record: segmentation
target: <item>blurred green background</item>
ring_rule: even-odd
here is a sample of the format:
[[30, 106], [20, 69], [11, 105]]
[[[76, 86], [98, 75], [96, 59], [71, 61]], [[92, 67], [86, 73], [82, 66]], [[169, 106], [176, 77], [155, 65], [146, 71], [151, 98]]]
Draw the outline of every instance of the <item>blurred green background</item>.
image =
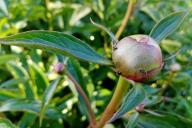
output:
[[[95, 21], [105, 26], [115, 33], [121, 24], [127, 9], [127, 0], [38, 0], [0, 0], [0, 38], [29, 30], [52, 30], [71, 34], [87, 43], [95, 49], [98, 53], [111, 59], [111, 40], [105, 32], [92, 25], [90, 21], [90, 17]], [[56, 54], [36, 49], [36, 50], [13, 46], [2, 46], [0, 54], [0, 117], [8, 119], [20, 128], [39, 128], [39, 115], [40, 105], [45, 90], [53, 80], [57, 79], [61, 75], [54, 71], [54, 67], [60, 60]], [[146, 108], [152, 111], [170, 113], [178, 117], [182, 116], [182, 120], [191, 122], [192, 118], [192, 13], [189, 13], [185, 20], [176, 32], [163, 41], [160, 45], [165, 59], [175, 54], [177, 55], [166, 61], [162, 72], [157, 76], [156, 80], [143, 85], [148, 92], [150, 98], [152, 103]], [[88, 126], [88, 122], [83, 109], [77, 99], [77, 93], [69, 79], [66, 76], [65, 79], [58, 85], [53, 97], [49, 103], [45, 113], [45, 117], [43, 121], [42, 128], [79, 128]], [[89, 98], [94, 109], [95, 114], [99, 117], [105, 108], [113, 93], [118, 77], [110, 67], [102, 66], [96, 64], [70, 59], [71, 68], [77, 72], [73, 73], [79, 78], [79, 82]], [[138, 0], [133, 13], [120, 39], [126, 36], [136, 34], [148, 34], [156, 23], [162, 18], [175, 11], [184, 10], [192, 7], [192, 0]], [[161, 124], [165, 123], [165, 118], [155, 119], [154, 115], [146, 115], [146, 112], [141, 112], [141, 117], [140, 122], [152, 119], [151, 124], [156, 123], [157, 128], [165, 128], [163, 127], [158, 127], [158, 123]], [[127, 116], [114, 122], [110, 127], [118, 127], [116, 128], [126, 127]], [[184, 127], [180, 121], [167, 117], [167, 121], [174, 122], [176, 128]], [[190, 126], [185, 127], [190, 128]]]

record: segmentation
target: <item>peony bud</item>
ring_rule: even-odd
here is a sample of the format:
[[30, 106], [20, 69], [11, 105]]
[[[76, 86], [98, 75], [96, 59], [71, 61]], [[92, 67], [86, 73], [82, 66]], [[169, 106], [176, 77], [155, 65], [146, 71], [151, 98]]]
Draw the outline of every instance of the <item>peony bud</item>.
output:
[[58, 64], [54, 65], [54, 71], [57, 73], [62, 73], [64, 69], [64, 64], [62, 63], [56, 63]]
[[153, 77], [160, 72], [161, 68], [162, 70], [163, 63], [161, 50], [158, 44], [150, 37], [146, 35], [131, 35], [133, 36], [126, 37], [119, 41], [116, 45], [113, 51], [112, 55], [113, 61], [116, 67], [117, 72], [128, 79], [135, 81], [137, 81], [142, 82], [152, 78]]

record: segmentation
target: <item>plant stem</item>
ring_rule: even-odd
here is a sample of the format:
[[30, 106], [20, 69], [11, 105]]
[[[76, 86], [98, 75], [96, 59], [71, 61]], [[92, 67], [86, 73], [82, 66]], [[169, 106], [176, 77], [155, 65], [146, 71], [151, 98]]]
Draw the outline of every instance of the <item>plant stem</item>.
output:
[[127, 91], [130, 86], [130, 84], [126, 79], [121, 76], [120, 77], [116, 87], [114, 94], [110, 102], [106, 108], [99, 122], [98, 123], [97, 127], [100, 128], [102, 128], [109, 119], [111, 118], [118, 108], [121, 102], [124, 95]]
[[[130, 86], [130, 82], [128, 82], [125, 78], [124, 79], [121, 75], [118, 82], [113, 96], [110, 102], [106, 108], [99, 121], [97, 125], [98, 128], [102, 128], [105, 124], [113, 115], [117, 110], [122, 100], [124, 95], [127, 91]], [[128, 7], [124, 18], [122, 23], [117, 32], [115, 36], [116, 36], [117, 40], [119, 38], [125, 28], [126, 25], [130, 17], [133, 10], [134, 5], [136, 2], [136, 0], [129, 0], [128, 5]]]
[[82, 97], [88, 110], [88, 117], [92, 128], [97, 128], [95, 115], [94, 114], [93, 110], [92, 110], [90, 102], [88, 98], [83, 90], [79, 84], [68, 71], [65, 70], [65, 72], [67, 76], [73, 83], [77, 91]]
[[125, 28], [127, 23], [131, 16], [133, 9], [134, 5], [136, 2], [136, 0], [129, 0], [128, 5], [128, 6], [125, 16], [121, 25], [115, 35], [117, 39], [119, 38]]

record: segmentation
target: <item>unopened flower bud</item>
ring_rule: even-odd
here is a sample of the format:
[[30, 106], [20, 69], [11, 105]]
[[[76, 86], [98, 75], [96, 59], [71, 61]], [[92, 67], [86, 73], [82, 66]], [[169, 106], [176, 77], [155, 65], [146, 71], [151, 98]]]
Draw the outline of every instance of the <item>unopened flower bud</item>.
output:
[[64, 68], [64, 64], [62, 63], [56, 63], [58, 64], [54, 65], [54, 71], [58, 73], [62, 73]]
[[116, 67], [117, 72], [118, 72], [123, 76], [130, 80], [142, 82], [152, 78], [153, 77], [160, 72], [161, 68], [162, 70], [163, 62], [161, 50], [159, 46], [154, 39], [146, 35], [131, 35], [133, 36], [126, 37], [119, 41], [116, 45], [116, 49], [114, 49], [112, 55], [113, 61]]

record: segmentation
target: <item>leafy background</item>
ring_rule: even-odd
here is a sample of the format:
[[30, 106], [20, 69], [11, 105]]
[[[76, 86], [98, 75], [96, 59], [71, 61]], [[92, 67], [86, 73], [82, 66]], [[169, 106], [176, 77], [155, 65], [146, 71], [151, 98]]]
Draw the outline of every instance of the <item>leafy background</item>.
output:
[[[15, 125], [21, 128], [29, 127], [34, 128], [39, 128], [39, 118], [43, 118], [42, 124], [42, 128], [85, 127], [89, 124], [86, 115], [87, 111], [82, 101], [78, 101], [78, 94], [73, 84], [65, 74], [55, 72], [54, 67], [60, 62], [65, 62], [67, 58], [61, 56], [53, 53], [44, 51], [37, 49], [31, 49], [13, 46], [6, 46], [2, 45], [0, 55], [0, 116], [4, 122], [12, 126], [11, 122]], [[80, 39], [88, 44], [101, 55], [111, 58], [111, 52], [110, 39], [108, 35], [91, 24], [90, 17], [95, 21], [105, 26], [115, 33], [123, 20], [126, 10], [128, 1], [118, 0], [49, 0], [0, 0], [0, 38], [30, 30], [52, 30], [71, 34]], [[191, 43], [192, 37], [192, 29], [190, 29], [192, 22], [192, 14], [190, 13], [177, 31], [161, 42], [161, 46], [163, 53], [165, 59], [181, 50], [176, 56], [166, 62], [162, 72], [157, 76], [156, 80], [142, 85], [147, 93], [147, 105], [145, 110], [135, 114], [129, 113], [122, 118], [115, 121], [106, 127], [138, 127], [151, 128], [155, 127], [162, 128], [181, 128], [184, 126], [190, 128], [192, 121], [192, 57]], [[95, 114], [99, 117], [112, 96], [114, 88], [119, 76], [115, 74], [110, 67], [69, 58], [67, 62], [67, 69], [80, 84], [88, 96]], [[161, 19], [172, 12], [192, 7], [192, 0], [174, 0], [174, 5], [172, 0], [160, 1], [162, 0], [139, 0], [135, 7], [134, 12], [121, 37], [122, 38], [128, 35], [137, 34], [149, 34], [154, 25]], [[59, 78], [64, 75], [64, 78]], [[161, 114], [166, 116], [158, 115]]]

